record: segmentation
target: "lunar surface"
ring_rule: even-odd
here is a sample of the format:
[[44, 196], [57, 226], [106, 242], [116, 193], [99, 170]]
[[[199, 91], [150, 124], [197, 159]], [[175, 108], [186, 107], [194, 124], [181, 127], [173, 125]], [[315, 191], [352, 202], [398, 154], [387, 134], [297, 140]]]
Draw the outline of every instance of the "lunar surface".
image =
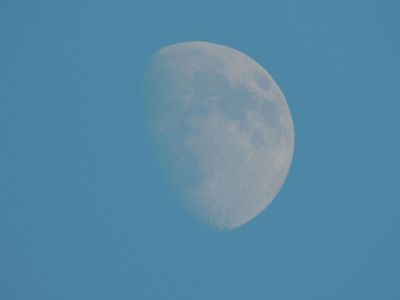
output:
[[176, 187], [181, 193], [184, 204], [199, 219], [217, 230], [228, 230], [236, 228], [250, 221], [267, 207], [278, 193], [286, 178], [291, 164], [294, 146], [294, 130], [291, 114], [283, 93], [267, 71], [253, 60], [241, 52], [225, 46], [204, 42], [186, 42], [172, 45], [161, 49], [154, 55], [149, 64], [146, 76], [146, 87], [148, 100], [150, 128], [158, 144], [162, 159]]

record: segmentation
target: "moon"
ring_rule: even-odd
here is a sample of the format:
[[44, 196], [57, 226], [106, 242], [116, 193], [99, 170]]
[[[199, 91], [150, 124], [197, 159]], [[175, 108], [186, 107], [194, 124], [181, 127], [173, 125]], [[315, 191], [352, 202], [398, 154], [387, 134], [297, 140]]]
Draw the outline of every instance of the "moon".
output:
[[277, 84], [266, 70], [251, 58], [239, 51], [222, 45], [205, 42], [187, 42], [170, 45], [161, 49], [150, 59], [145, 78], [147, 94], [148, 118], [152, 134], [157, 142], [164, 165], [177, 190], [181, 193], [182, 202], [196, 218], [217, 230], [229, 230], [234, 229], [252, 220], [270, 204], [281, 188], [287, 176], [292, 160], [294, 148], [294, 129], [291, 114], [285, 97]]

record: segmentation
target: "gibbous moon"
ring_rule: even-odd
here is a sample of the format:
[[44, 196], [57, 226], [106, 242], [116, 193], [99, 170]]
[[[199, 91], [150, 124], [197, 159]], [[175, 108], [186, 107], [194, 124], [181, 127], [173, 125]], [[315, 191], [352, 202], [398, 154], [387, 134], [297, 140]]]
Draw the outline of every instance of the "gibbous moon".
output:
[[149, 64], [146, 76], [150, 126], [170, 176], [181, 194], [185, 206], [200, 220], [219, 230], [228, 230], [236, 228], [250, 221], [267, 207], [278, 193], [286, 178], [291, 164], [294, 147], [294, 130], [291, 114], [283, 93], [268, 72], [254, 60], [237, 50], [221, 45], [204, 42], [187, 42], [172, 45], [161, 49], [154, 55]]

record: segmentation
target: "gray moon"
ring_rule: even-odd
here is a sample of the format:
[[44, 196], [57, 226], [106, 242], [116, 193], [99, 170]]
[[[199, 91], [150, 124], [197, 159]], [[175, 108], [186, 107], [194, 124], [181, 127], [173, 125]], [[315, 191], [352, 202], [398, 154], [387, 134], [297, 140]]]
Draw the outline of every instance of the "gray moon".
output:
[[237, 50], [221, 45], [205, 42], [184, 42], [161, 48], [151, 59], [146, 74], [146, 86], [150, 128], [157, 143], [164, 163], [187, 208], [200, 220], [218, 230], [228, 230], [236, 228], [250, 221], [267, 207], [280, 190], [287, 176], [291, 164], [294, 148], [294, 129], [291, 114], [286, 100], [281, 90], [268, 72], [254, 60]]

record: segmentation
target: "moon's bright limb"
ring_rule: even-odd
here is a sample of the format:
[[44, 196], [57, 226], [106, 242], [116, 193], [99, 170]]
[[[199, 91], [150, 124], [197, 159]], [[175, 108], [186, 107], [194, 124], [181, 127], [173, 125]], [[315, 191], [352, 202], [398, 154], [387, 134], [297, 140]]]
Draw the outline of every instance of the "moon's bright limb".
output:
[[148, 69], [146, 82], [148, 87], [151, 126], [163, 150], [170, 173], [183, 193], [186, 204], [200, 219], [217, 229], [233, 229], [251, 220], [257, 215], [273, 200], [284, 182], [291, 164], [294, 146], [294, 130], [291, 114], [283, 93], [267, 71], [253, 60], [241, 52], [225, 46], [204, 42], [186, 42], [172, 45], [161, 49], [153, 56]]

